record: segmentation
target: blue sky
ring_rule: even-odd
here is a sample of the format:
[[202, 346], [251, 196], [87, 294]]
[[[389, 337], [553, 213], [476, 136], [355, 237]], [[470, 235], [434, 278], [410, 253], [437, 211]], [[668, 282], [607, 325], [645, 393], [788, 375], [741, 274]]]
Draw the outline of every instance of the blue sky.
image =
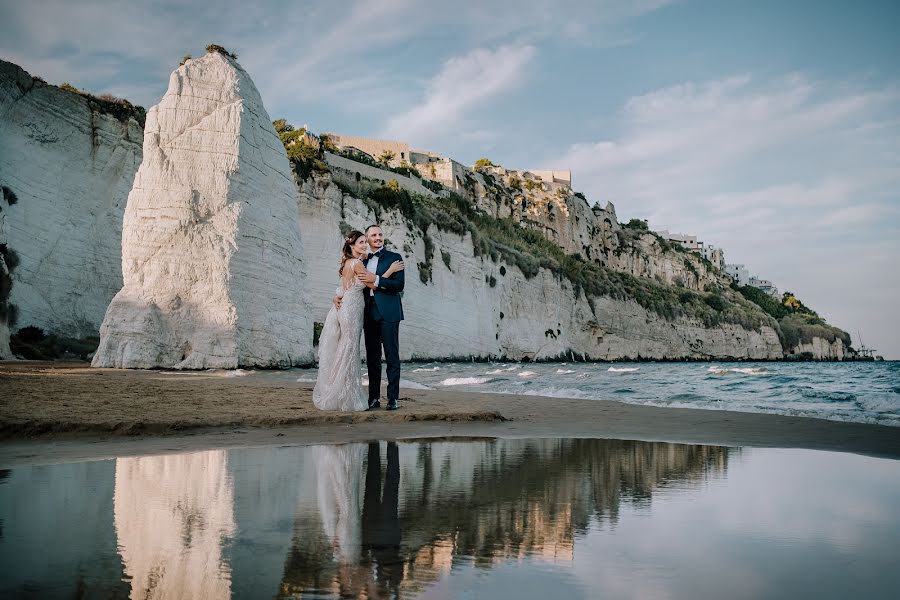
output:
[[575, 186], [593, 201], [614, 201], [620, 219], [647, 218], [653, 228], [694, 234], [725, 248], [727, 261], [746, 263], [753, 272], [791, 290], [831, 321], [893, 359], [900, 353], [900, 123], [900, 2], [795, 2], [680, 0], [526, 2], [522, 0], [434, 2], [399, 0], [308, 2], [134, 2], [40, 0], [21, 2], [0, 1], [0, 56], [56, 84], [66, 81], [95, 93], [110, 92], [149, 107], [164, 94], [169, 74], [185, 53], [200, 54], [207, 43], [216, 41], [234, 51], [257, 84], [270, 114], [322, 131], [396, 138], [470, 163], [483, 155], [512, 168], [571, 167]]

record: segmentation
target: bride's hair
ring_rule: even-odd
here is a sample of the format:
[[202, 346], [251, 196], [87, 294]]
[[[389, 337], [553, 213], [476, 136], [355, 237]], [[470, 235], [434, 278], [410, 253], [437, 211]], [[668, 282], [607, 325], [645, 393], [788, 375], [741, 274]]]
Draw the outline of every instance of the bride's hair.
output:
[[352, 247], [359, 238], [364, 236], [364, 233], [357, 230], [352, 230], [345, 236], [342, 248], [339, 271], [339, 276], [343, 276], [343, 269], [347, 260], [354, 258], [352, 251]]

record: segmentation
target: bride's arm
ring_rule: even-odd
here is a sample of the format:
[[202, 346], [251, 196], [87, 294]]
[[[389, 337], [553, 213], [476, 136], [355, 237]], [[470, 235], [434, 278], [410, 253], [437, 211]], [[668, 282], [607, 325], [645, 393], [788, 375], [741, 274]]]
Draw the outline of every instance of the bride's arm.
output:
[[[354, 266], [353, 269], [356, 275], [371, 274], [362, 264], [361, 262], [357, 261]], [[372, 289], [376, 289], [374, 281], [370, 283], [365, 282], [361, 277], [360, 279], [368, 288]]]
[[393, 262], [381, 277], [390, 277], [394, 273], [405, 270], [405, 266], [402, 260], [398, 260]]

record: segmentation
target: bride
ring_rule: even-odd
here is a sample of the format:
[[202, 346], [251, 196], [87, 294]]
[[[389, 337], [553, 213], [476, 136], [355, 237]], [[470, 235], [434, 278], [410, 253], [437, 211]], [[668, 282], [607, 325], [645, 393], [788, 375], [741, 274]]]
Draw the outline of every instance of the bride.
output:
[[[343, 299], [339, 309], [332, 306], [326, 318], [319, 340], [319, 371], [313, 394], [314, 405], [321, 410], [346, 411], [365, 411], [368, 407], [368, 397], [362, 388], [360, 372], [360, 338], [363, 327], [365, 299], [363, 292], [368, 286], [374, 289], [374, 284], [367, 286], [356, 276], [368, 272], [363, 263], [369, 253], [365, 235], [361, 231], [353, 230], [344, 239], [339, 270], [340, 282], [335, 294]], [[381, 277], [389, 277], [394, 273], [404, 269], [403, 262], [393, 262]]]

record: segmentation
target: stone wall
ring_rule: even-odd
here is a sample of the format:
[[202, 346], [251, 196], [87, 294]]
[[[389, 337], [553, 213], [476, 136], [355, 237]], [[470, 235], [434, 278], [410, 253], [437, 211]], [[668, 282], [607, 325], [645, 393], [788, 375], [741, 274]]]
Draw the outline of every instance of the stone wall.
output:
[[434, 192], [422, 185], [421, 180], [413, 176], [407, 176], [348, 159], [326, 151], [325, 156], [325, 162], [329, 165], [333, 179], [358, 192], [374, 187], [378, 187], [391, 180], [396, 180], [401, 188], [413, 193], [429, 196], [435, 196]]
[[390, 140], [383, 140], [358, 136], [351, 136], [339, 134], [329, 133], [331, 139], [337, 146], [351, 146], [363, 151], [370, 155], [377, 160], [384, 151], [390, 151], [396, 155], [389, 165], [394, 166], [398, 166], [403, 162], [411, 163], [410, 147], [407, 143]]

